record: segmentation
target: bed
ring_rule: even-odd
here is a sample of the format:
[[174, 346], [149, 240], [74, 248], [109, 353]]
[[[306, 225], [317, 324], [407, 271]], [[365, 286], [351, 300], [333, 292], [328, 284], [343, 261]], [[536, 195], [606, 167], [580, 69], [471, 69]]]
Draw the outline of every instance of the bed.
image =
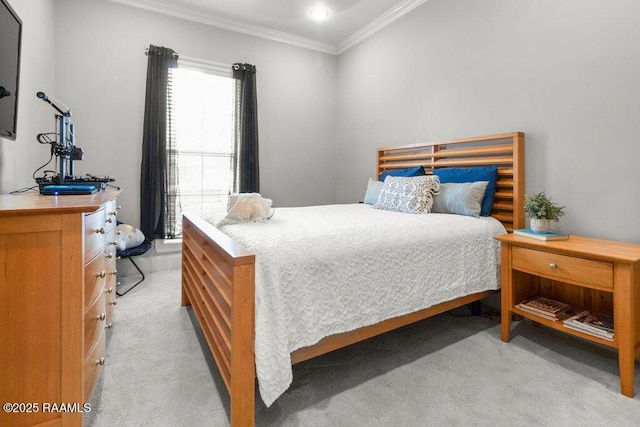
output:
[[[409, 279], [407, 289], [394, 288], [393, 277], [380, 272], [373, 274], [369, 292], [355, 287], [363, 273], [358, 271], [358, 258], [364, 265], [370, 254], [357, 252], [366, 246], [366, 240], [355, 244], [358, 235], [396, 233], [384, 230], [384, 223], [397, 222], [393, 214], [433, 223], [435, 228], [450, 227], [464, 233], [469, 223], [474, 221], [495, 235], [524, 226], [524, 133], [515, 132], [438, 142], [378, 148], [377, 153], [377, 176], [389, 171], [422, 166], [427, 176], [444, 168], [497, 165], [498, 171], [497, 187], [489, 218], [455, 218], [452, 226], [442, 222], [460, 215], [411, 215], [386, 212], [361, 204], [279, 209], [269, 224], [245, 224], [222, 231], [200, 218], [185, 215], [183, 222], [182, 306], [191, 305], [231, 398], [231, 425], [254, 425], [257, 376], [263, 401], [269, 405], [286, 384], [291, 365], [481, 299], [496, 291], [498, 265], [493, 272], [478, 273], [477, 286], [448, 286], [458, 281], [453, 273], [461, 271], [460, 260], [430, 263], [427, 271], [418, 269], [414, 274], [448, 284], [421, 305], [409, 304], [405, 301], [394, 305], [376, 305], [376, 296], [385, 301], [400, 299], [415, 301], [422, 290]], [[272, 284], [273, 269], [301, 265], [334, 284], [343, 279], [355, 286], [350, 295], [331, 298], [331, 292], [321, 292], [322, 280], [310, 284], [312, 291], [295, 294], [299, 278], [296, 271], [290, 274], [295, 286]], [[278, 303], [295, 312], [297, 306], [306, 308], [297, 314], [313, 333], [308, 337], [285, 339], [286, 363], [283, 363], [282, 344], [278, 345], [279, 336], [293, 324], [287, 316], [264, 320], [271, 293], [288, 295], [291, 300]], [[269, 252], [268, 244], [283, 233], [277, 228], [300, 217], [308, 218], [299, 229], [300, 239], [282, 239], [275, 245], [280, 252]], [[394, 247], [389, 252], [408, 250], [416, 256], [438, 251], [414, 239], [410, 232], [403, 238], [413, 246], [409, 249]], [[338, 325], [326, 320], [336, 317], [332, 309], [350, 319]], [[319, 237], [305, 235], [308, 224], [317, 224]], [[341, 238], [352, 243], [349, 250], [340, 249], [335, 242]], [[303, 317], [310, 311], [320, 311], [320, 319]], [[492, 264], [493, 248], [480, 263]], [[411, 258], [410, 266], [424, 265], [426, 261]], [[326, 232], [328, 223], [339, 225]], [[354, 217], [368, 219], [348, 223]], [[379, 244], [368, 251], [381, 250]], [[472, 246], [476, 253], [486, 251]], [[380, 253], [380, 259], [386, 259], [388, 254]], [[278, 384], [272, 389], [272, 376]], [[413, 223], [406, 223], [405, 228], [414, 227]], [[373, 263], [364, 266], [371, 271]], [[461, 252], [460, 247], [449, 252]], [[400, 259], [409, 259], [405, 253]]]

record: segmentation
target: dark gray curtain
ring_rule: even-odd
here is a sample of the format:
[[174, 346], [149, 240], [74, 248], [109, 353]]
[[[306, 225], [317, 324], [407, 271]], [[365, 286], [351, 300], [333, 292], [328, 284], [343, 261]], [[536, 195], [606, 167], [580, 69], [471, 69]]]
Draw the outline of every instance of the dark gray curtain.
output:
[[260, 192], [259, 169], [258, 128], [256, 82], [256, 69], [254, 65], [235, 63], [233, 67], [233, 76], [236, 81], [236, 108], [235, 113], [236, 127], [236, 146], [237, 160], [235, 189], [240, 192]]
[[170, 101], [171, 83], [169, 69], [177, 67], [177, 55], [172, 49], [150, 45], [147, 53], [148, 59], [143, 135], [140, 192], [140, 228], [146, 237], [152, 241], [155, 237], [168, 238], [174, 237], [181, 231], [176, 229], [176, 212], [180, 212], [177, 185], [177, 157], [175, 149], [172, 127]]

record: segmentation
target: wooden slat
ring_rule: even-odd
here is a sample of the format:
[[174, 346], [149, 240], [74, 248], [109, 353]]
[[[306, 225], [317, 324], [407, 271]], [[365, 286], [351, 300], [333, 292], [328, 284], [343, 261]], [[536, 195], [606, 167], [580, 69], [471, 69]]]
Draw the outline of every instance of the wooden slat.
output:
[[[225, 360], [220, 351], [220, 347], [211, 333], [210, 328], [206, 321], [201, 304], [194, 303], [192, 307], [198, 319], [198, 322], [207, 342], [212, 355], [215, 361], [226, 388], [230, 393], [231, 376], [230, 374], [229, 363]], [[195, 302], [197, 299], [194, 289], [197, 285], [188, 282], [187, 279], [186, 286], [183, 280], [183, 290], [187, 293], [190, 300]]]
[[[192, 237], [190, 230], [183, 230], [183, 245], [187, 247], [190, 252], [194, 254], [194, 262], [197, 262], [201, 274], [205, 274], [216, 282], [218, 290], [225, 301], [226, 305], [231, 306], [232, 286], [232, 279], [233, 269], [231, 265], [224, 263], [222, 258], [218, 255], [205, 251], [207, 243], [200, 236]], [[198, 242], [201, 246], [196, 245]]]
[[499, 210], [497, 211], [504, 210], [513, 211], [513, 205], [512, 203], [502, 202], [496, 202], [494, 201], [492, 208], [495, 210]]
[[[230, 316], [231, 306], [229, 305], [221, 304], [221, 301], [211, 297], [210, 293], [215, 291], [215, 284], [206, 277], [198, 277], [202, 284], [198, 288], [198, 293], [200, 297], [207, 300], [210, 307], [214, 314], [213, 320], [216, 326], [216, 330], [219, 330], [226, 347], [230, 347], [229, 343], [230, 339], [231, 321]], [[188, 253], [185, 268], [187, 275], [188, 273], [193, 280], [196, 277], [192, 254]]]
[[413, 148], [419, 148], [430, 147], [436, 145], [444, 145], [457, 144], [472, 143], [486, 141], [494, 141], [510, 139], [515, 139], [519, 137], [524, 138], [524, 133], [520, 132], [510, 132], [512, 133], [495, 134], [473, 137], [455, 139], [442, 142], [432, 143], [430, 142], [386, 147], [377, 149], [380, 151], [401, 150]]

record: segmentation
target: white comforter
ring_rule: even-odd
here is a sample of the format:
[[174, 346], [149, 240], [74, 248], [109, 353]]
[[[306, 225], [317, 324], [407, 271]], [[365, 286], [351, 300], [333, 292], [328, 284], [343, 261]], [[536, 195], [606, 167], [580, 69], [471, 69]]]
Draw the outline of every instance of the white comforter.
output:
[[268, 407], [290, 386], [292, 379], [290, 352], [314, 344], [326, 336], [355, 329], [419, 310], [467, 294], [499, 288], [499, 243], [491, 236], [504, 234], [505, 230], [499, 221], [488, 217], [475, 218], [457, 215], [437, 214], [414, 215], [373, 209], [370, 205], [350, 204], [278, 209], [268, 222], [227, 225], [220, 229], [256, 254], [255, 288], [256, 310], [255, 355], [258, 381], [262, 399]]

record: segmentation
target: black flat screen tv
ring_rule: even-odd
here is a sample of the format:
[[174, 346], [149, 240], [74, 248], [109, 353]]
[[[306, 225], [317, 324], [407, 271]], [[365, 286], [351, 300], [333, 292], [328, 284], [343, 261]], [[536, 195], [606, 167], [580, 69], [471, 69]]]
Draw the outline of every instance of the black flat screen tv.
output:
[[22, 22], [18, 16], [8, 3], [8, 0], [0, 0], [0, 138], [16, 139], [19, 84]]

